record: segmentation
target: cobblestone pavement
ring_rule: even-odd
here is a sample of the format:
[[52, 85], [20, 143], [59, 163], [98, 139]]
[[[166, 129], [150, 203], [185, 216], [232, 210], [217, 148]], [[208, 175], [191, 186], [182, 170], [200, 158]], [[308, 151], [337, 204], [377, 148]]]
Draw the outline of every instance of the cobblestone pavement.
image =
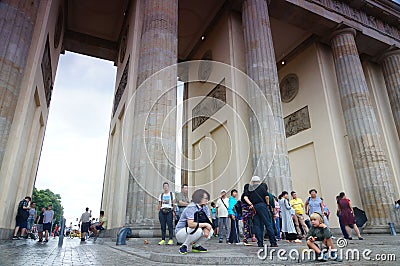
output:
[[[321, 264], [307, 258], [302, 259], [301, 254], [306, 248], [305, 243], [297, 244], [278, 241], [279, 246], [270, 258], [271, 250], [269, 250], [265, 259], [258, 259], [259, 248], [255, 246], [230, 245], [225, 243], [218, 243], [215, 238], [203, 245], [209, 249], [209, 253], [189, 253], [185, 255], [178, 254], [178, 245], [166, 246], [157, 246], [158, 239], [146, 239], [150, 244], [144, 244], [144, 239], [129, 239], [125, 246], [116, 246], [114, 241], [110, 239], [100, 239], [95, 243], [89, 241], [85, 244], [80, 244], [80, 239], [64, 239], [64, 245], [58, 249], [58, 239], [51, 239], [49, 243], [41, 243], [31, 240], [0, 240], [0, 265], [77, 265], [174, 265], [178, 264], [205, 265], [256, 265], [260, 264], [295, 265], [323, 264], [328, 265], [334, 264], [345, 265], [399, 265], [400, 255], [400, 236], [378, 235], [365, 235], [364, 240], [350, 240], [342, 250], [343, 262], [328, 261]], [[357, 258], [355, 251], [359, 252], [359, 260]], [[299, 258], [293, 259], [298, 252]], [[279, 250], [285, 250], [286, 254]], [[282, 258], [278, 258], [278, 252]]]
[[55, 239], [51, 238], [48, 243], [41, 243], [31, 240], [0, 240], [0, 266], [17, 265], [26, 266], [59, 265], [72, 265], [76, 266], [85, 265], [137, 265], [141, 264], [152, 265], [159, 265], [159, 263], [153, 262], [114, 248], [110, 247], [112, 243], [105, 245], [99, 241], [100, 244], [89, 241], [82, 245], [79, 239], [74, 239], [64, 238], [64, 242], [61, 248], [58, 247], [58, 238]]

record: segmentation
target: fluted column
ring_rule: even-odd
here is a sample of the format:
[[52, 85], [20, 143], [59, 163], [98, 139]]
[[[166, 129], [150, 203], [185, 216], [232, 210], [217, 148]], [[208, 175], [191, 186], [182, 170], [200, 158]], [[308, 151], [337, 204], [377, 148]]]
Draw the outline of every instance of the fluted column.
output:
[[[250, 139], [253, 157], [252, 160], [254, 173], [260, 176], [265, 177], [271, 192], [276, 194], [284, 190], [291, 190], [292, 185], [291, 180], [282, 109], [275, 55], [273, 45], [268, 10], [267, 1], [263, 0], [244, 0], [242, 10], [242, 20], [244, 32], [246, 66], [247, 74], [257, 84], [258, 88], [250, 84], [248, 92], [249, 102], [252, 109], [250, 113]], [[271, 109], [267, 106], [265, 99], [269, 102]]]
[[347, 28], [333, 33], [331, 42], [342, 107], [349, 141], [353, 161], [359, 188], [362, 203], [369, 219], [369, 223], [373, 226], [387, 226], [387, 222], [394, 221], [393, 207], [394, 197], [394, 187], [391, 180], [387, 159], [381, 143], [381, 137], [378, 129], [378, 125], [371, 101], [361, 63], [358, 53], [355, 41], [356, 30]]
[[395, 50], [384, 54], [382, 61], [382, 68], [390, 103], [397, 131], [400, 140], [400, 49]]
[[39, 4], [39, 0], [32, 1], [18, 0], [16, 1], [6, 0], [0, 2], [0, 165], [1, 165], [9, 136], [9, 133], [13, 119], [20, 91], [20, 86], [22, 79], [31, 42]]
[[157, 72], [177, 63], [177, 44], [178, 0], [145, 0], [144, 2], [143, 24], [141, 36], [140, 55], [138, 70], [138, 87], [135, 94], [132, 151], [130, 166], [130, 176], [128, 189], [127, 216], [127, 223], [143, 229], [150, 229], [159, 226], [157, 211], [158, 197], [162, 191], [162, 183], [170, 180], [170, 189], [173, 190], [174, 186], [172, 182], [175, 174], [174, 170], [176, 127], [176, 92], [177, 74], [176, 67], [170, 68], [155, 77], [151, 76]]

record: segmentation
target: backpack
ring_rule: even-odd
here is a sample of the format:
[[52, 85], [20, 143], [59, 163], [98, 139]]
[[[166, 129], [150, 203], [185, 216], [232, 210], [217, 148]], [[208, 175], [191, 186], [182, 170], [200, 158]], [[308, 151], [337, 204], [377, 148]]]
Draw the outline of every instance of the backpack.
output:
[[29, 211], [28, 210], [24, 210], [23, 207], [26, 201], [24, 200], [26, 199], [22, 200], [21, 200], [18, 207], [17, 216], [21, 217], [23, 219], [28, 219], [29, 215]]
[[234, 206], [234, 210], [238, 216], [238, 217], [242, 217], [242, 203], [239, 199], [236, 204]]
[[[170, 200], [172, 207], [172, 209], [162, 208], [161, 210], [163, 214], [167, 214], [172, 210], [174, 210], [174, 200], [172, 192], [170, 190]], [[163, 195], [165, 193], [161, 193], [160, 196], [160, 200], [162, 203]]]
[[[213, 228], [214, 229], [213, 225], [207, 216], [203, 208], [198, 208], [196, 204], [197, 209], [198, 209], [194, 214], [194, 222], [198, 223], [197, 224], [194, 230], [190, 233], [189, 234], [191, 235], [195, 233], [199, 227], [199, 223], [209, 223]], [[186, 222], [186, 231], [187, 233], [188, 224], [187, 219]]]

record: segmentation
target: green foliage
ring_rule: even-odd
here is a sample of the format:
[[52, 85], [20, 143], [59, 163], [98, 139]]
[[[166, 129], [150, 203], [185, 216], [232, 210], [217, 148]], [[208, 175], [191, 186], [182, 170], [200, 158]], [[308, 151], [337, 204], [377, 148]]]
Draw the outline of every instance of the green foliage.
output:
[[49, 189], [43, 190], [37, 190], [35, 187], [33, 191], [32, 201], [37, 203], [36, 204], [36, 208], [38, 212], [38, 216], [41, 211], [42, 207], [44, 207], [47, 209], [48, 205], [51, 204], [53, 205], [54, 217], [54, 224], [59, 223], [61, 217], [63, 213], [63, 207], [61, 204], [61, 197], [59, 194], [55, 194], [51, 191]]

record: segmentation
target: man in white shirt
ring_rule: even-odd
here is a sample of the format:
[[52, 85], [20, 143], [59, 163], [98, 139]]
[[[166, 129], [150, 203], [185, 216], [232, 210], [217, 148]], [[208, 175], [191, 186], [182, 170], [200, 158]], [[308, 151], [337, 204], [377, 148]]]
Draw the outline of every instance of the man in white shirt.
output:
[[84, 242], [86, 239], [86, 234], [88, 231], [90, 227], [91, 209], [89, 213], [89, 209], [88, 207], [84, 210], [87, 210], [81, 216], [80, 220], [81, 224], [81, 242]]
[[225, 235], [227, 244], [228, 242], [230, 231], [229, 227], [228, 208], [229, 200], [226, 196], [226, 190], [222, 188], [221, 193], [221, 197], [217, 199], [216, 206], [217, 215], [219, 219], [219, 225], [218, 223], [219, 229], [219, 243], [222, 243], [224, 235]]

